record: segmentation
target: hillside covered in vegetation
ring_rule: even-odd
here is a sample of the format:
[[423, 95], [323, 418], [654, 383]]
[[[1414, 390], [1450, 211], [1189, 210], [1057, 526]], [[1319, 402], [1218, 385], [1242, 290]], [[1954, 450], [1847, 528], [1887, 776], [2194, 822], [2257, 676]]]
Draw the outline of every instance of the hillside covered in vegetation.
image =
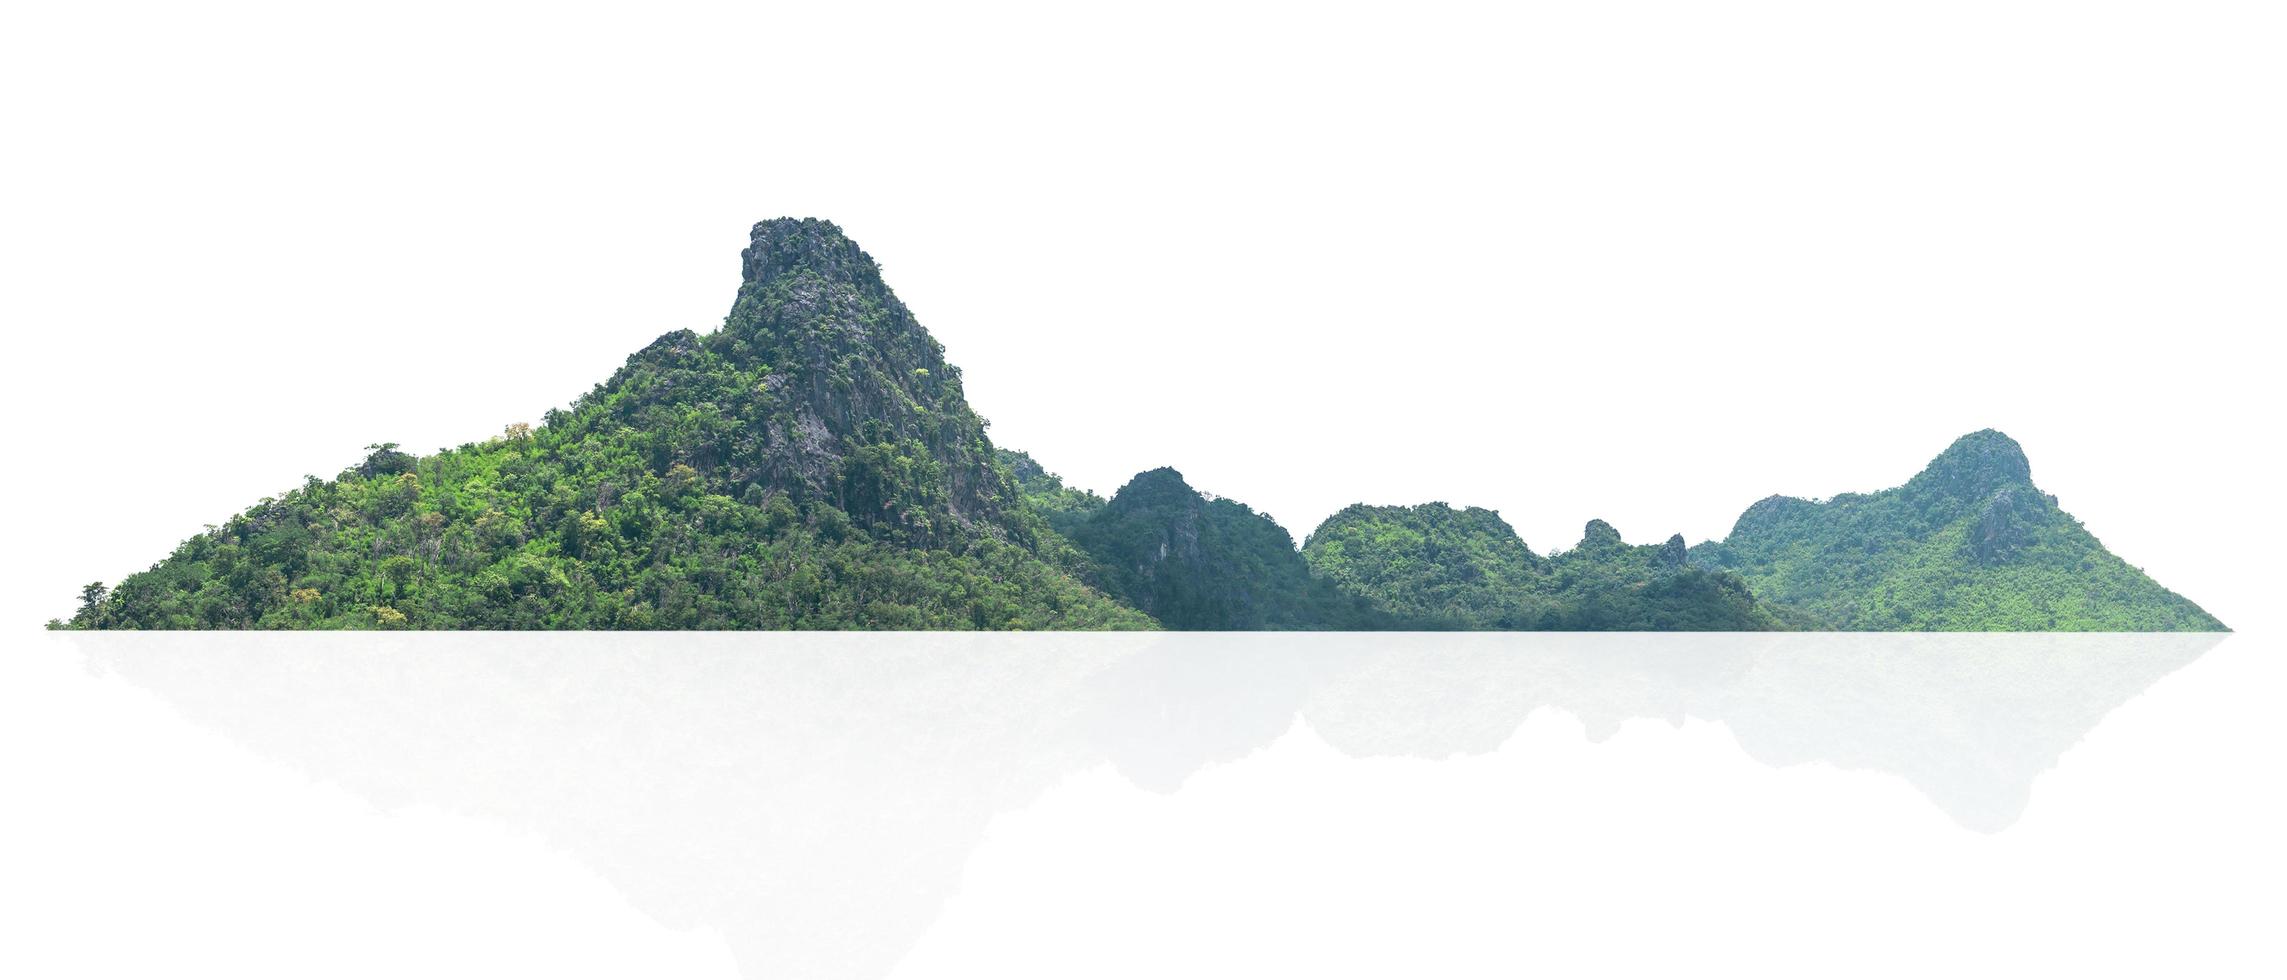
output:
[[1577, 546], [1545, 558], [1534, 554], [1507, 523], [1492, 511], [1432, 503], [1411, 507], [1350, 506], [1321, 524], [1302, 551], [1311, 570], [1347, 592], [1366, 598], [1382, 614], [1434, 628], [1513, 630], [1765, 630], [1810, 625], [1807, 620], [1761, 603], [1735, 574], [1690, 567], [1680, 535], [1659, 546], [1626, 544], [1615, 529], [1601, 520], [1590, 521]]
[[2032, 483], [2021, 451], [1998, 432], [1969, 435], [1903, 488], [1820, 503], [1777, 497], [1755, 504], [1723, 543], [1632, 545], [1597, 520], [1574, 548], [1538, 556], [1491, 510], [1353, 505], [1325, 521], [1299, 550], [1288, 530], [1244, 504], [1195, 490], [1171, 467], [1143, 471], [1109, 499], [1065, 483], [1026, 454], [993, 446], [942, 349], [884, 283], [875, 261], [826, 221], [779, 219], [754, 226], [733, 307], [717, 331], [668, 333], [545, 422], [423, 457], [381, 443], [333, 479], [312, 478], [184, 541], [170, 556], [112, 588], [90, 583], [65, 627], [88, 629], [1307, 629], [1745, 630], [1786, 629], [2220, 629], [2215, 619], [2111, 555]]
[[537, 428], [511, 426], [502, 436], [419, 459], [386, 444], [332, 480], [314, 478], [183, 543], [172, 556], [110, 590], [89, 586], [72, 625], [105, 628], [435, 628], [600, 629], [695, 628], [1068, 629], [1149, 628], [1153, 621], [1077, 579], [1083, 559], [1021, 502], [942, 350], [883, 282], [874, 261], [828, 222], [778, 219], [754, 227], [734, 305], [719, 331], [670, 333], [631, 357], [615, 375]]
[[1098, 566], [1097, 580], [1112, 594], [1175, 629], [1232, 630], [1287, 629], [1352, 630], [1422, 625], [1404, 617], [1387, 615], [1311, 573], [1289, 533], [1271, 519], [1236, 501], [1209, 497], [1192, 488], [1175, 469], [1161, 468], [1138, 474], [1108, 501], [1067, 526], [1072, 540]]
[[1854, 630], [2038, 631], [2159, 631], [2224, 629], [2219, 620], [2112, 554], [2052, 497], [2033, 486], [2028, 459], [2014, 439], [1985, 429], [1958, 439], [1905, 485], [1876, 493], [1844, 494], [1822, 503], [1777, 495], [1758, 502], [1741, 515], [1728, 538], [1691, 549], [1694, 565], [1736, 572], [1763, 598], [1804, 610], [1827, 628]]

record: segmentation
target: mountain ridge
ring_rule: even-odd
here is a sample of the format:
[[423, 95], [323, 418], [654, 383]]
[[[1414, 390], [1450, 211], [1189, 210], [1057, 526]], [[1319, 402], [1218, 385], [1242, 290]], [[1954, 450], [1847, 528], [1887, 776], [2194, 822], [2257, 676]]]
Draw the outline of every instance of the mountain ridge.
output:
[[1197, 491], [1171, 466], [1142, 471], [1109, 498], [1066, 484], [1027, 454], [993, 445], [945, 351], [883, 279], [877, 262], [831, 221], [783, 218], [755, 223], [740, 257], [741, 283], [718, 329], [670, 331], [633, 353], [601, 383], [529, 426], [422, 458], [384, 442], [329, 481], [315, 477], [188, 540], [114, 589], [90, 583], [69, 628], [850, 629], [1937, 629], [2221, 629], [2213, 617], [2114, 558], [2035, 484], [2022, 446], [1990, 428], [1961, 437], [1902, 487], [1819, 502], [1774, 495], [1746, 508], [1724, 542], [1629, 545], [1608, 522], [1589, 520], [1576, 546], [1536, 556], [1496, 512], [1436, 504], [1343, 508], [1303, 540], [1243, 503]]
[[1680, 534], [1658, 545], [1630, 545], [1608, 521], [1590, 519], [1574, 547], [1537, 556], [1494, 511], [1435, 502], [1407, 507], [1352, 505], [1323, 522], [1303, 545], [1303, 556], [1314, 571], [1393, 616], [1433, 629], [1751, 631], [1798, 628], [1803, 620], [1759, 601], [1734, 574], [1689, 566]]

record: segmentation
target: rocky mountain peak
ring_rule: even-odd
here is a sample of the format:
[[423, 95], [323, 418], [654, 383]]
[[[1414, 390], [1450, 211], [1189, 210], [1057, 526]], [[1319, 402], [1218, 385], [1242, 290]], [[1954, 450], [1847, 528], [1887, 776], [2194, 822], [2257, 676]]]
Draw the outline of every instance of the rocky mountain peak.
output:
[[1600, 519], [1592, 519], [1585, 526], [1582, 539], [1578, 547], [1582, 549], [1620, 547], [1625, 545], [1622, 537], [1612, 525]]
[[812, 218], [777, 218], [756, 223], [750, 233], [750, 244], [742, 253], [742, 281], [748, 286], [770, 283], [790, 271], [806, 268], [830, 279], [880, 285], [880, 266], [833, 222]]
[[1908, 489], [1934, 491], [1960, 500], [1982, 500], [2007, 487], [2031, 485], [2029, 461], [2020, 445], [2013, 439], [1997, 430], [1985, 429], [1960, 437], [1908, 483]]
[[1160, 467], [1136, 475], [1114, 495], [1108, 507], [1115, 512], [1124, 512], [1165, 507], [1173, 505], [1194, 508], [1203, 502], [1203, 497], [1188, 484], [1180, 472], [1170, 467]]

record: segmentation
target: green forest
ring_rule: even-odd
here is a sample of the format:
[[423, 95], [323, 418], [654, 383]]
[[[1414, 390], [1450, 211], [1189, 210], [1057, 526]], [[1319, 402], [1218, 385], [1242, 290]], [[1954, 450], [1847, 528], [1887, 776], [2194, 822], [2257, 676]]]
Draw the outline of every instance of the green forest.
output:
[[1349, 593], [1365, 597], [1385, 616], [1436, 629], [1509, 630], [1753, 631], [1813, 626], [1809, 620], [1758, 600], [1742, 580], [1732, 573], [1689, 566], [1680, 535], [1661, 545], [1627, 545], [1615, 528], [1600, 520], [1590, 521], [1578, 545], [1543, 558], [1532, 553], [1509, 525], [1492, 511], [1432, 503], [1411, 507], [1350, 506], [1322, 523], [1305, 545], [1302, 552], [1312, 571]]
[[381, 442], [332, 478], [313, 477], [191, 537], [146, 571], [80, 588], [76, 613], [50, 627], [78, 629], [1681, 630], [2221, 630], [2221, 623], [2111, 554], [2032, 483], [2024, 455], [2009, 437], [1990, 431], [1964, 437], [1901, 488], [1816, 502], [1774, 496], [1752, 506], [1723, 542], [1628, 545], [1610, 525], [1593, 520], [1573, 548], [1535, 555], [1499, 515], [1476, 507], [1354, 505], [1325, 520], [1304, 542], [1245, 504], [1196, 490], [1173, 468], [1143, 470], [1109, 498], [1066, 484], [1027, 454], [993, 446], [941, 348], [883, 281], [876, 263], [829, 222], [781, 218], [754, 226], [736, 299], [719, 330], [664, 335], [571, 405], [486, 439], [421, 457]]
[[1738, 573], [1758, 595], [1805, 612], [1824, 628], [1849, 630], [1946, 631], [2124, 631], [2223, 630], [2220, 621], [2115, 556], [2031, 481], [2029, 462], [2018, 443], [1998, 431], [1984, 430], [1960, 438], [1904, 486], [1874, 493], [1841, 495], [1824, 502], [1772, 496], [1748, 508], [1727, 538], [1691, 549], [1694, 565]]
[[168, 559], [107, 591], [90, 585], [71, 624], [88, 628], [711, 629], [1150, 629], [1154, 621], [1082, 581], [1083, 559], [1018, 498], [1014, 478], [995, 458], [980, 420], [966, 405], [959, 373], [882, 281], [872, 260], [826, 222], [782, 221], [759, 224], [743, 257], [743, 284], [721, 330], [670, 333], [636, 354], [612, 377], [537, 427], [514, 426], [490, 439], [419, 459], [387, 444], [330, 480], [312, 479], [182, 543]]

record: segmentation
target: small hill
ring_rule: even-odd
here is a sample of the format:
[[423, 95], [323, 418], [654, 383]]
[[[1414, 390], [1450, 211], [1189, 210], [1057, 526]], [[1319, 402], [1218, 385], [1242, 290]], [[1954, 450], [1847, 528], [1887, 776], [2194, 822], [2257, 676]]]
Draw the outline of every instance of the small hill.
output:
[[1982, 430], [1959, 438], [1903, 486], [1872, 493], [1843, 494], [1823, 503], [1777, 495], [1758, 502], [1741, 515], [1728, 538], [1691, 549], [1693, 564], [1738, 573], [1765, 599], [1799, 607], [1831, 628], [1861, 630], [2171, 631], [2224, 629], [2220, 621], [2114, 555], [2032, 481], [2029, 460], [2017, 442], [1996, 430]]
[[1369, 629], [1399, 625], [1361, 601], [1312, 576], [1290, 534], [1268, 517], [1232, 500], [1208, 497], [1193, 489], [1175, 469], [1161, 468], [1138, 474], [1106, 503], [1070, 526], [1071, 540], [1095, 562], [1104, 588], [1174, 630]]
[[1761, 604], [1735, 575], [1688, 567], [1680, 535], [1659, 546], [1626, 544], [1609, 523], [1590, 521], [1578, 546], [1545, 558], [1534, 555], [1508, 524], [1492, 511], [1432, 503], [1409, 507], [1352, 506], [1336, 514], [1312, 533], [1302, 552], [1314, 572], [1389, 616], [1435, 628], [1554, 630], [1768, 630], [1800, 625], [1802, 620]]
[[1537, 627], [1551, 607], [1542, 591], [1549, 568], [1494, 511], [1476, 508], [1455, 509], [1441, 502], [1408, 507], [1351, 505], [1321, 523], [1304, 544], [1303, 556], [1313, 572], [1394, 617], [1452, 628], [1529, 629]]

